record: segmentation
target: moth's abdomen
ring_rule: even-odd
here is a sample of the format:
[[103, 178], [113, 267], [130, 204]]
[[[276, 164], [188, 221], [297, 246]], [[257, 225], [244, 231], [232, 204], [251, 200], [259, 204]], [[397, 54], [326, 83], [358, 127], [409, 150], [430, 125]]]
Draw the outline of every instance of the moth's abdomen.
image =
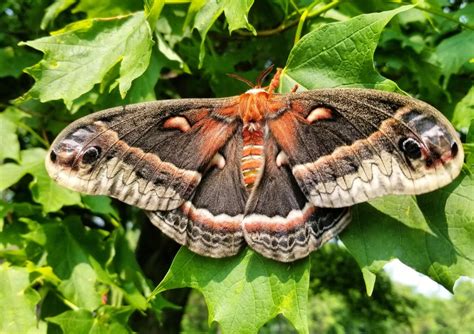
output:
[[264, 160], [263, 151], [263, 144], [264, 142], [262, 129], [260, 125], [251, 122], [249, 125], [245, 126], [242, 133], [243, 137], [243, 145], [241, 159], [241, 170], [246, 188], [249, 192], [252, 189], [262, 169]]

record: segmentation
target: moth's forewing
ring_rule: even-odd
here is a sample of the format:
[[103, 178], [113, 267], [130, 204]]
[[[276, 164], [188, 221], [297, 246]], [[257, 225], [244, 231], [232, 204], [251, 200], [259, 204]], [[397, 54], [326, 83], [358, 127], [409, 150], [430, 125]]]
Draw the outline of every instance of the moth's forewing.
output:
[[287, 154], [292, 172], [304, 194], [314, 205], [322, 207], [345, 207], [388, 194], [421, 194], [441, 187], [451, 182], [460, 172], [463, 162], [463, 154], [462, 145], [456, 131], [445, 117], [433, 107], [421, 101], [402, 95], [374, 90], [358, 89], [330, 89], [311, 91], [289, 95], [292, 109], [279, 118], [269, 121], [269, 127], [283, 151]]
[[[235, 130], [235, 125], [213, 117], [214, 110], [229, 103], [228, 99], [185, 99], [150, 102], [108, 109], [77, 120], [61, 132], [52, 145], [46, 160], [46, 167], [51, 177], [62, 185], [83, 193], [112, 196], [132, 205], [149, 210], [170, 210], [177, 207], [190, 197], [201, 180], [203, 171], [216, 152], [224, 145]], [[190, 127], [189, 131], [182, 131], [180, 125], [166, 126], [168, 118], [181, 116]]]

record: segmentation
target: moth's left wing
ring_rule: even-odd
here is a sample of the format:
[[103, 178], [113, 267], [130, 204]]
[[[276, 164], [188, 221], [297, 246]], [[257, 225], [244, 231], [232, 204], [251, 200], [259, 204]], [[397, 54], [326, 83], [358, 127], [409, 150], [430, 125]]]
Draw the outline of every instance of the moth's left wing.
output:
[[268, 119], [268, 125], [280, 148], [279, 161], [287, 161], [295, 178], [306, 197], [317, 207], [345, 207], [387, 194], [418, 194], [430, 191], [448, 184], [459, 174], [463, 161], [462, 145], [454, 129], [442, 114], [428, 104], [415, 99], [397, 94], [367, 89], [322, 89], [287, 95], [289, 108]]
[[97, 195], [109, 195], [129, 204], [148, 210], [173, 210], [190, 198], [218, 152], [234, 134], [238, 126], [234, 113], [237, 101], [234, 97], [224, 99], [185, 99], [149, 102], [109, 109], [86, 116], [69, 125], [55, 140], [46, 159], [46, 166], [50, 176], [62, 185], [80, 192]]

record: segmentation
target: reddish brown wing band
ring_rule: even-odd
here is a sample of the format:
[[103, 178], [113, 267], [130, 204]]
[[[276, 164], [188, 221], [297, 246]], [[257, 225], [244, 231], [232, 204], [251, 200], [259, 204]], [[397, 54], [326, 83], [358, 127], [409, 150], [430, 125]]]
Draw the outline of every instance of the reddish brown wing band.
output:
[[281, 261], [292, 261], [305, 256], [339, 233], [351, 221], [348, 206], [387, 194], [419, 194], [444, 186], [459, 174], [463, 160], [462, 146], [453, 128], [439, 112], [423, 102], [393, 93], [356, 89], [329, 89], [279, 95], [256, 87], [239, 96], [221, 99], [187, 99], [144, 103], [106, 110], [78, 120], [65, 129], [53, 143], [46, 162], [47, 171], [59, 184], [84, 193], [109, 195], [146, 210], [151, 221], [167, 235], [199, 254], [215, 257], [234, 255], [246, 244], [265, 256]]

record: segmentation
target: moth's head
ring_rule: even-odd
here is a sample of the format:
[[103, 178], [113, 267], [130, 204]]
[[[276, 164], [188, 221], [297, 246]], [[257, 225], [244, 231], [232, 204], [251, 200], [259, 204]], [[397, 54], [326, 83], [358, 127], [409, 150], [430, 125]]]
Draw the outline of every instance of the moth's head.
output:
[[406, 125], [401, 130], [397, 143], [398, 147], [403, 154], [406, 160], [410, 162], [417, 169], [425, 171], [432, 171], [438, 173], [445, 171], [449, 174], [451, 179], [458, 175], [463, 163], [463, 151], [462, 144], [457, 133], [449, 122], [443, 117], [426, 112], [422, 113], [416, 110], [413, 110], [406, 113], [402, 116], [402, 120]]
[[60, 184], [69, 188], [80, 191], [85, 191], [84, 187], [89, 183], [94, 181], [93, 174], [106, 149], [106, 143], [104, 143], [102, 137], [98, 135], [98, 128], [92, 125], [74, 126], [74, 122], [70, 127], [66, 128], [57, 138], [53, 143], [47, 155], [45, 163], [47, 171], [52, 178]]

